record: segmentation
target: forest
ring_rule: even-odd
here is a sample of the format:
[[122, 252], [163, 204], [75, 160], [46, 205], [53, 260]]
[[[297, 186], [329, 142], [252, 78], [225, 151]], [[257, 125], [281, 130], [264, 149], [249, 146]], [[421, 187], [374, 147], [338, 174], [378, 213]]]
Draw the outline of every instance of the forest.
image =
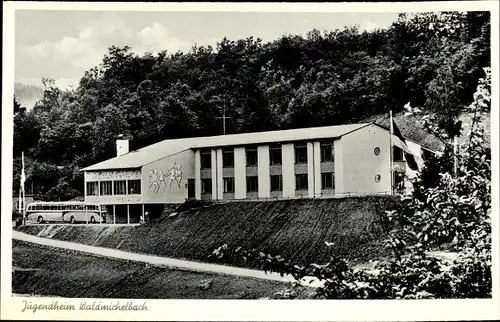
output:
[[132, 150], [166, 139], [223, 134], [221, 116], [227, 115], [226, 134], [354, 123], [375, 115], [403, 112], [403, 107], [408, 103], [438, 117], [440, 126], [451, 136], [457, 135], [457, 118], [472, 101], [479, 79], [485, 77], [484, 67], [490, 67], [490, 12], [444, 12], [410, 15], [403, 14], [388, 28], [367, 32], [353, 26], [327, 31], [311, 30], [306, 36], [288, 35], [267, 43], [255, 38], [232, 40], [223, 37], [215, 48], [195, 46], [188, 52], [135, 55], [132, 48], [111, 46], [99, 65], [87, 71], [75, 89], [61, 91], [51, 79], [42, 79], [44, 95], [29, 111], [14, 100], [14, 142], [13, 193], [19, 190], [22, 151], [25, 156], [27, 184], [32, 186], [36, 197], [46, 200], [67, 200], [83, 195], [83, 175], [78, 169], [115, 156], [115, 138], [122, 133], [131, 138], [130, 145]]

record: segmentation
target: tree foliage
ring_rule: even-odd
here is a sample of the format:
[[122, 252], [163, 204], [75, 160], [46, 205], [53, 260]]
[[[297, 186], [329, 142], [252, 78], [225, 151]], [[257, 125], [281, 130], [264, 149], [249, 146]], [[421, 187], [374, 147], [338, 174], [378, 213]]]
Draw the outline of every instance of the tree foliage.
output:
[[491, 250], [491, 156], [489, 147], [484, 143], [484, 131], [481, 121], [481, 114], [490, 112], [491, 83], [489, 67], [484, 78], [480, 79], [472, 104], [465, 109], [473, 115], [473, 123], [468, 134], [469, 139], [462, 148], [456, 173], [452, 164], [455, 156], [447, 151], [453, 147], [453, 138], [440, 127], [437, 118], [428, 114], [420, 117], [425, 127], [446, 142], [445, 152], [436, 158], [443, 163], [451, 163], [441, 173], [433, 186], [425, 186], [421, 176], [417, 176], [413, 183], [419, 192], [411, 197], [403, 196], [398, 210], [387, 211], [387, 219], [395, 225], [387, 240], [387, 246], [394, 255], [384, 260], [375, 262], [373, 266], [367, 269], [353, 270], [343, 258], [332, 257], [328, 263], [299, 266], [279, 256], [267, 254], [253, 250], [249, 251], [224, 245], [214, 251], [211, 257], [228, 262], [240, 261], [258, 264], [263, 270], [292, 275], [299, 282], [305, 277], [314, 277], [324, 283], [313, 296], [318, 298], [337, 299], [419, 299], [442, 298], [490, 298], [492, 293]]
[[[236, 40], [222, 39], [215, 48], [194, 46], [189, 53], [134, 54], [130, 47], [110, 47], [101, 64], [87, 71], [75, 90], [59, 90], [50, 79], [43, 79], [44, 91], [42, 98], [30, 112], [15, 108], [14, 154], [17, 159], [23, 150], [27, 158], [34, 159], [33, 165], [45, 164], [68, 169], [78, 169], [114, 156], [116, 134], [127, 134], [131, 139], [131, 149], [137, 149], [164, 139], [222, 134], [222, 117], [224, 108], [227, 118], [226, 133], [236, 133], [350, 123], [360, 121], [367, 117], [387, 113], [390, 108], [397, 113], [408, 100], [427, 111], [439, 112], [440, 122], [453, 130], [449, 122], [462, 108], [470, 103], [477, 79], [483, 75], [482, 66], [489, 66], [489, 12], [484, 12], [419, 14], [411, 17], [403, 15], [388, 28], [367, 32], [354, 27], [322, 32], [314, 29], [305, 36], [287, 35], [267, 43], [252, 37]], [[82, 192], [80, 173], [72, 182], [61, 181], [59, 185], [73, 187], [75, 194]]]

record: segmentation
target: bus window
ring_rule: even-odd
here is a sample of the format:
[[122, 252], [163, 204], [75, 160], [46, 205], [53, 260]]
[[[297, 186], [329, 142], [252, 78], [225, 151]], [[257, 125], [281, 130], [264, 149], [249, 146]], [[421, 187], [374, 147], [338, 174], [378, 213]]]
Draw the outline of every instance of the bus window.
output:
[[45, 205], [47, 204], [43, 205], [42, 206], [42, 210], [49, 210], [49, 205]]
[[64, 205], [62, 204], [58, 204], [60, 205], [57, 205], [58, 210], [64, 210]]

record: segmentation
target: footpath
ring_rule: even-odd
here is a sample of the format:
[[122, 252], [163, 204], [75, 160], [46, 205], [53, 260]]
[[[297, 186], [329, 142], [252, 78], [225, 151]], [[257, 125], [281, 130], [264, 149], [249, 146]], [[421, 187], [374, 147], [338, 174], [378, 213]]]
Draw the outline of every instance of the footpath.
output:
[[[13, 239], [45, 246], [81, 252], [105, 257], [147, 263], [152, 265], [163, 266], [188, 271], [210, 273], [252, 278], [284, 282], [294, 282], [293, 277], [289, 275], [281, 276], [277, 273], [268, 273], [258, 270], [241, 268], [215, 264], [205, 263], [176, 259], [177, 258], [162, 257], [135, 253], [114, 249], [93, 246], [70, 242], [44, 238], [31, 235], [14, 230], [13, 229], [12, 234]], [[322, 282], [314, 278], [301, 279], [301, 284], [305, 286], [316, 287], [321, 286]]]

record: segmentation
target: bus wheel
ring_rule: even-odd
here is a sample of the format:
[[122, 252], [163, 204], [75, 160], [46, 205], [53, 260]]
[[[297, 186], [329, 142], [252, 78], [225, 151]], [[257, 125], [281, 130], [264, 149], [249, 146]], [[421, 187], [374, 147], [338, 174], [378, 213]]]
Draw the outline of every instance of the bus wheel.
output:
[[41, 216], [40, 215], [37, 219], [37, 221], [39, 224], [43, 223], [43, 217]]
[[93, 215], [90, 219], [90, 223], [95, 224], [96, 222], [95, 218], [94, 217]]
[[70, 219], [70, 223], [73, 224], [75, 223], [75, 218], [72, 216]]

